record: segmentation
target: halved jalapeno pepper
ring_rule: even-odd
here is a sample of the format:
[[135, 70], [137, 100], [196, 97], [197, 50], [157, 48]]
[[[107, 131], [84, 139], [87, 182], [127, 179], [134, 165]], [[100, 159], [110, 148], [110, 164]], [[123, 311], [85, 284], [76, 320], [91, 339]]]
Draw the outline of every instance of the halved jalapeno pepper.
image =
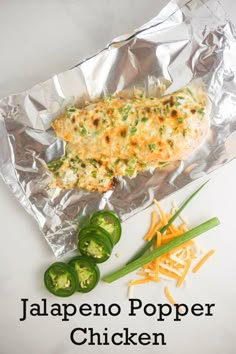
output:
[[77, 275], [74, 269], [68, 265], [64, 263], [60, 262], [55, 262], [57, 263], [54, 263], [45, 271], [44, 276], [44, 283], [47, 289], [53, 294], [57, 296], [64, 297], [70, 296], [76, 291], [78, 286], [77, 279]]
[[87, 257], [82, 256], [78, 256], [71, 259], [68, 264], [75, 270], [77, 274], [78, 284], [77, 290], [82, 293], [86, 293], [92, 290], [97, 284], [100, 278], [100, 273], [98, 268], [95, 262], [91, 259]]
[[78, 246], [79, 250], [82, 255], [91, 257], [96, 263], [101, 263], [107, 260], [110, 256], [112, 251], [113, 245], [110, 234], [102, 228], [98, 226], [89, 225], [83, 228], [79, 232], [79, 239]]
[[95, 226], [95, 225], [100, 227], [104, 229], [111, 235], [113, 244], [114, 245], [120, 240], [121, 234], [121, 223], [117, 215], [112, 211], [99, 211], [95, 213], [91, 216], [90, 223]]

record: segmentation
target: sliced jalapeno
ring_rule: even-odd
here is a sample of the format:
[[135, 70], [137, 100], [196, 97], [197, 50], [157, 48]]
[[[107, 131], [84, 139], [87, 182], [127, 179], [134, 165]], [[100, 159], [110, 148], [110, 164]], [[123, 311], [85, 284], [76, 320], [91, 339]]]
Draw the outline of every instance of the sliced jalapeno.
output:
[[78, 246], [79, 250], [82, 255], [91, 257], [96, 263], [101, 263], [107, 260], [110, 256], [112, 251], [113, 245], [110, 234], [104, 229], [97, 226], [90, 225], [83, 228], [79, 231], [79, 239]]
[[71, 259], [68, 264], [75, 270], [77, 274], [78, 284], [77, 290], [82, 293], [86, 293], [92, 290], [97, 284], [100, 278], [100, 273], [98, 268], [95, 262], [91, 259], [87, 257], [82, 256], [78, 256]]
[[54, 263], [45, 271], [44, 276], [44, 283], [47, 289], [53, 294], [57, 296], [64, 297], [71, 296], [77, 289], [78, 284], [77, 283], [77, 275], [74, 269], [68, 265], [64, 263], [60, 262], [55, 262], [57, 263]]
[[121, 223], [117, 215], [112, 211], [99, 211], [95, 213], [91, 216], [90, 223], [95, 226], [95, 225], [100, 227], [104, 229], [111, 235], [113, 244], [114, 245], [120, 240], [121, 234]]

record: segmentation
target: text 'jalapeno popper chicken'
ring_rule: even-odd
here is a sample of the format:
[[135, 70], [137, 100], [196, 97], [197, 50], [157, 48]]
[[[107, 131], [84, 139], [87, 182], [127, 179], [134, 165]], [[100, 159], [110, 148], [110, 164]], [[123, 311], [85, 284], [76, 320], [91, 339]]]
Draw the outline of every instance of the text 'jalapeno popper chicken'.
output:
[[65, 155], [58, 160], [48, 163], [49, 170], [54, 174], [56, 185], [62, 188], [82, 188], [92, 191], [105, 192], [113, 187], [114, 177], [123, 176], [135, 177], [137, 173], [153, 168], [162, 167], [171, 162], [185, 159], [204, 141], [209, 130], [209, 111], [207, 94], [202, 90], [187, 87], [177, 92], [161, 98], [147, 97], [141, 92], [135, 92], [132, 98], [128, 98], [121, 94], [120, 95], [105, 97], [96, 103], [88, 103], [82, 108], [70, 107], [51, 124], [57, 136], [67, 142]]

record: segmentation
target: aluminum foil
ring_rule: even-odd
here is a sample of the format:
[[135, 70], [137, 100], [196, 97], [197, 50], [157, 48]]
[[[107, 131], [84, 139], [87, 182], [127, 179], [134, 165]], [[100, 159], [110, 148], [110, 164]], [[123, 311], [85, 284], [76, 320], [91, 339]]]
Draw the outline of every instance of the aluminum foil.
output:
[[[0, 170], [1, 176], [23, 206], [36, 220], [44, 236], [56, 256], [60, 256], [76, 248], [76, 232], [78, 220], [95, 210], [107, 208], [115, 210], [124, 220], [150, 205], [154, 197], [160, 199], [177, 190], [192, 181], [233, 159], [236, 155], [236, 35], [219, 1], [207, 1], [193, 0], [185, 1], [171, 2], [153, 19], [133, 32], [115, 39], [102, 51], [68, 71], [59, 74], [25, 92], [7, 97], [0, 101]], [[60, 156], [64, 150], [64, 143], [55, 137], [50, 124], [70, 101], [81, 102], [96, 99], [108, 93], [113, 94], [123, 90], [131, 90], [135, 87], [141, 88], [148, 92], [155, 90], [163, 81], [168, 88], [166, 93], [173, 92], [196, 79], [201, 80], [205, 85], [212, 104], [211, 121], [211, 131], [206, 143], [186, 160], [178, 162], [170, 168], [141, 173], [133, 179], [127, 177], [121, 178], [114, 190], [102, 194], [80, 190], [69, 190], [53, 189], [49, 186], [50, 176], [44, 164]]]

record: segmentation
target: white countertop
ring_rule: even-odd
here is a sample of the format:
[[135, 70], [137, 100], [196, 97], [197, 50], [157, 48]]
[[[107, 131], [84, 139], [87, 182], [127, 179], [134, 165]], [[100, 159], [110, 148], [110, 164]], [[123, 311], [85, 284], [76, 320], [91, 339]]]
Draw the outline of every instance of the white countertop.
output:
[[[157, 322], [154, 317], [148, 317], [140, 312], [136, 317], [128, 317], [127, 283], [132, 277], [125, 278], [110, 285], [100, 283], [95, 291], [86, 295], [79, 295], [66, 299], [56, 298], [47, 293], [42, 284], [42, 276], [46, 267], [55, 260], [50, 250], [33, 219], [27, 214], [1, 180], [0, 182], [0, 218], [1, 222], [0, 273], [1, 294], [0, 309], [0, 354], [38, 354], [107, 353], [113, 351], [117, 353], [206, 354], [236, 354], [235, 325], [236, 308], [235, 304], [236, 292], [235, 278], [236, 260], [235, 254], [236, 240], [235, 211], [236, 189], [235, 177], [236, 173], [236, 160], [213, 173], [210, 182], [185, 212], [186, 218], [195, 224], [217, 215], [221, 221], [221, 226], [200, 237], [199, 242], [207, 249], [215, 248], [216, 252], [204, 270], [191, 277], [186, 287], [177, 290], [174, 285], [170, 285], [174, 296], [184, 303], [215, 303], [215, 308], [213, 317], [186, 317], [180, 322], [174, 322], [169, 318], [164, 322]], [[0, 81], [0, 97], [29, 88], [33, 85], [71, 67], [101, 49], [113, 38], [136, 28], [155, 16], [166, 1], [116, 0], [59, 0], [43, 1], [29, 0], [1, 0], [0, 5], [0, 46], [1, 50]], [[106, 326], [110, 332], [121, 331], [125, 326], [134, 332], [165, 332], [167, 346], [76, 346], [70, 342], [70, 332], [77, 327], [92, 327], [101, 333]], [[30, 317], [25, 321], [18, 321], [22, 314], [21, 298], [28, 298], [30, 303], [40, 303], [41, 298], [47, 298], [48, 304], [57, 303], [71, 303], [79, 306], [83, 303], [119, 303], [122, 312], [118, 317], [106, 316], [99, 317], [76, 315], [67, 322], [52, 316]], [[119, 260], [113, 255], [111, 260], [113, 268], [127, 259], [132, 251], [134, 242], [136, 248], [140, 244], [149, 224], [151, 207], [123, 223], [123, 236], [115, 252], [122, 254]], [[166, 302], [163, 292], [163, 285], [150, 284], [135, 289], [135, 295], [145, 303], [157, 304]], [[179, 204], [202, 182], [197, 181], [162, 202], [168, 210], [173, 199]], [[232, 0], [221, 0], [236, 25], [236, 3]], [[109, 265], [104, 265], [100, 268], [105, 271], [109, 269]]]

